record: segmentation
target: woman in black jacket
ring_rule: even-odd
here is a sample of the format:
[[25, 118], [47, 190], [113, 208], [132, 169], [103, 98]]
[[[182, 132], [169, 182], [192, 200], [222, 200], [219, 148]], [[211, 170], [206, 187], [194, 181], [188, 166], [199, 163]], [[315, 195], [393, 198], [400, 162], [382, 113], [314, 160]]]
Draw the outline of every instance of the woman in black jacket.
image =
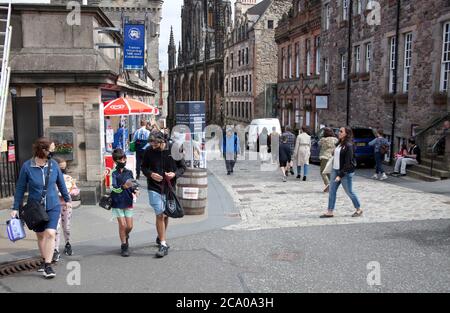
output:
[[331, 173], [329, 197], [328, 209], [327, 213], [323, 214], [320, 218], [331, 218], [334, 216], [334, 212], [336, 200], [336, 193], [341, 183], [345, 191], [352, 201], [356, 211], [351, 217], [360, 217], [362, 214], [361, 206], [357, 196], [353, 191], [352, 182], [356, 166], [356, 161], [354, 155], [354, 151], [355, 149], [352, 141], [353, 135], [352, 131], [350, 127], [342, 127], [339, 131], [339, 142], [334, 152], [333, 165]]

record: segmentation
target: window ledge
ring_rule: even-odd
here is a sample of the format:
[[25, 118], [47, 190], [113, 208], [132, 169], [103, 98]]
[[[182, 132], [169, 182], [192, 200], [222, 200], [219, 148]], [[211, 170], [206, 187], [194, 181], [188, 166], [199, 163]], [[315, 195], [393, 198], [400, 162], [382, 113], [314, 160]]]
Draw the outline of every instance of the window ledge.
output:
[[433, 94], [433, 103], [436, 105], [447, 105], [448, 100], [448, 96], [447, 93], [441, 92]]
[[409, 99], [408, 93], [405, 93], [401, 94], [397, 94], [395, 97], [396, 102], [399, 104], [407, 104], [408, 102], [408, 97]]
[[366, 72], [367, 73], [361, 73], [359, 74], [359, 78], [363, 81], [369, 81], [370, 79], [370, 73]]

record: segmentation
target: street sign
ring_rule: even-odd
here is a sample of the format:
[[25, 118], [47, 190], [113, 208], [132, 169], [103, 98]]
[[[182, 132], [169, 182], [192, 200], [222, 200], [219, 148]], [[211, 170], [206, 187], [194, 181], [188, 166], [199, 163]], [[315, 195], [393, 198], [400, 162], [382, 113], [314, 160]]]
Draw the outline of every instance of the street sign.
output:
[[317, 95], [316, 98], [316, 109], [328, 109], [328, 96], [326, 95]]
[[125, 24], [124, 31], [124, 70], [143, 70], [145, 62], [145, 24]]
[[205, 101], [189, 101], [185, 102], [176, 102], [176, 114], [175, 112], [176, 119], [176, 125], [187, 125], [191, 131], [191, 132], [196, 133], [203, 133], [205, 126]]

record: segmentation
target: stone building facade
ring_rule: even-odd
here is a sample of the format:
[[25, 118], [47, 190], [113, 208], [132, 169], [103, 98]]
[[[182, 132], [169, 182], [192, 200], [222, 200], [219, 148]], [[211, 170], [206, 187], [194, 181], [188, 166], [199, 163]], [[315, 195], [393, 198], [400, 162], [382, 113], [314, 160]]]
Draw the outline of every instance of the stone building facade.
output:
[[[149, 73], [140, 73], [141, 78], [149, 74], [150, 78], [148, 82], [156, 92], [156, 97], [151, 100], [159, 99], [159, 48], [160, 24], [162, 17], [162, 8], [163, 0], [77, 0], [81, 5], [85, 3], [90, 6], [97, 6], [101, 8], [112, 22], [114, 23], [115, 27], [122, 28], [122, 23], [127, 21], [145, 21], [146, 25], [146, 71]], [[66, 5], [69, 2], [65, 0], [51, 0], [52, 4]], [[159, 103], [149, 103], [157, 106]]]
[[[396, 150], [399, 143], [416, 133], [416, 128], [423, 128], [430, 125], [431, 121], [449, 113], [448, 89], [450, 68], [450, 4], [447, 0], [418, 1], [400, 0], [399, 33], [396, 37], [397, 13], [397, 0], [381, 0], [369, 2], [365, 0], [354, 0], [351, 15], [348, 8], [349, 0], [326, 1], [322, 2], [322, 54], [321, 79], [322, 91], [329, 94], [329, 109], [319, 111], [319, 120], [324, 124], [335, 126], [346, 124], [347, 116], [346, 104], [347, 88], [350, 88], [350, 108], [348, 116], [350, 125], [382, 128], [389, 139], [392, 132], [394, 99], [396, 104], [395, 136], [394, 141]], [[349, 14], [352, 20], [351, 37], [351, 51], [348, 52]], [[347, 84], [347, 59], [351, 57], [349, 84]], [[395, 67], [396, 51], [399, 64]], [[395, 85], [395, 71], [398, 79]]]
[[224, 84], [225, 94], [225, 108], [226, 124], [249, 124], [255, 118], [272, 117], [272, 104], [267, 92], [276, 81], [274, 73], [278, 71], [277, 56], [277, 47], [275, 41], [275, 28], [281, 18], [291, 7], [291, 0], [264, 0], [256, 4], [256, 0], [236, 0], [235, 5], [235, 15], [234, 24], [228, 34], [225, 44], [224, 64], [225, 78]]
[[169, 92], [168, 103], [169, 109], [168, 122], [171, 127], [175, 122], [175, 101], [206, 101], [206, 123], [223, 124], [223, 88], [224, 84], [223, 63], [224, 41], [226, 31], [231, 23], [231, 2], [227, 0], [184, 0], [181, 12], [182, 26], [182, 38], [178, 48], [178, 52], [172, 35], [168, 49], [169, 65]]
[[278, 82], [277, 86], [278, 102], [278, 116], [282, 125], [298, 129], [305, 125], [313, 131], [318, 127], [317, 123], [316, 96], [321, 92], [320, 77], [321, 55], [321, 0], [293, 0], [291, 10], [281, 20], [276, 30], [276, 41], [278, 45]]

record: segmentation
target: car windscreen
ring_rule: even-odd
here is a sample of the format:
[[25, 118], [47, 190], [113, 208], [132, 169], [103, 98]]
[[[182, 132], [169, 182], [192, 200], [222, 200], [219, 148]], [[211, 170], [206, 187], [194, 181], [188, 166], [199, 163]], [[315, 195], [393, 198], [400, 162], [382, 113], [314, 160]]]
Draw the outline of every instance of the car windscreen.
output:
[[354, 138], [362, 139], [369, 138], [374, 138], [375, 136], [373, 130], [369, 129], [353, 129], [353, 132]]

